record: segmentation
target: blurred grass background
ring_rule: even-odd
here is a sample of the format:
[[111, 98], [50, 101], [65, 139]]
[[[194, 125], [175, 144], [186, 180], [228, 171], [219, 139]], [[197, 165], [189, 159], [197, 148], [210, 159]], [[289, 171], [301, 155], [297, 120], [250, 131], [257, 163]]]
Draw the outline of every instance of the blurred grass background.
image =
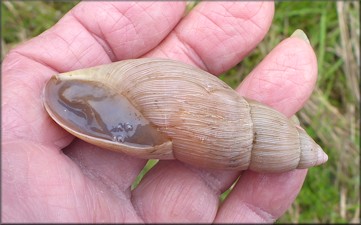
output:
[[[307, 132], [320, 144], [329, 156], [329, 161], [324, 165], [310, 169], [301, 192], [291, 207], [276, 223], [360, 223], [360, 217], [360, 89], [360, 5], [359, 1], [299, 1], [293, 2], [281, 1], [276, 3], [275, 16], [270, 31], [260, 45], [244, 60], [226, 73], [222, 74], [221, 78], [231, 86], [235, 88], [242, 80], [279, 42], [292, 34], [295, 29], [302, 29], [307, 34], [318, 58], [318, 81], [313, 94], [302, 110], [297, 114], [303, 127], [307, 128]], [[1, 60], [7, 52], [18, 44], [36, 36], [53, 25], [69, 10], [79, 1], [1, 1], [1, 23], [2, 27], [1, 46]], [[141, 178], [157, 161], [151, 159], [134, 184], [133, 189]], [[188, 1], [187, 12], [196, 5], [199, 1]], [[221, 196], [221, 201], [227, 196], [228, 191]]]

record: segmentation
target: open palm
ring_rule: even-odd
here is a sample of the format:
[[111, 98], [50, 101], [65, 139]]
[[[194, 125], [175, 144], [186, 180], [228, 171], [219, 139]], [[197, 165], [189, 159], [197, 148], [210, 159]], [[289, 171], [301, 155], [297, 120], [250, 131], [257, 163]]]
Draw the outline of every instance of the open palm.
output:
[[[127, 2], [82, 2], [61, 19], [55, 26], [11, 51], [3, 61], [2, 135], [2, 195], [3, 205], [2, 210], [3, 222], [239, 222], [273, 222], [283, 214], [294, 200], [302, 186], [307, 170], [297, 170], [280, 174], [264, 174], [248, 171], [240, 172], [199, 169], [176, 161], [160, 161], [144, 178], [134, 191], [129, 188], [147, 161], [98, 148], [73, 137], [52, 121], [43, 108], [41, 96], [45, 82], [54, 74], [130, 58], [153, 57], [171, 58], [195, 65], [216, 75], [228, 70], [242, 60], [263, 38], [270, 26], [273, 16], [274, 6], [272, 2], [202, 2], [184, 17], [185, 2]], [[311, 93], [317, 76], [316, 58], [310, 45], [300, 38], [290, 37], [281, 42], [251, 73], [237, 89], [240, 94], [267, 104], [290, 116], [301, 108]], [[239, 181], [224, 203], [220, 204], [219, 197], [239, 176]]]

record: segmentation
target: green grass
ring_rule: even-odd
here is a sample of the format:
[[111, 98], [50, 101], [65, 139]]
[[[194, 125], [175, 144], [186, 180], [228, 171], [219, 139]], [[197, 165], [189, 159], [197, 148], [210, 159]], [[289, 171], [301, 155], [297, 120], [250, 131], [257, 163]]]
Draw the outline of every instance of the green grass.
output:
[[[226, 73], [222, 74], [221, 78], [231, 86], [236, 87], [242, 80], [280, 41], [289, 36], [297, 29], [303, 29], [308, 36], [318, 58], [318, 67], [319, 75], [317, 85], [313, 94], [302, 110], [298, 114], [301, 124], [307, 131], [323, 148], [329, 156], [329, 161], [324, 165], [310, 169], [304, 185], [298, 197], [291, 207], [276, 223], [309, 223], [314, 222], [337, 223], [360, 222], [360, 162], [359, 103], [360, 99], [359, 88], [360, 80], [359, 61], [359, 40], [360, 36], [359, 11], [359, 2], [306, 1], [286, 2], [276, 2], [275, 16], [269, 32], [260, 45], [244, 60]], [[1, 5], [2, 21], [2, 58], [14, 46], [39, 34], [53, 25], [69, 10], [78, 2], [74, 1], [3, 1]], [[133, 188], [140, 182], [141, 178], [157, 161], [152, 159], [146, 166], [132, 187]], [[229, 192], [229, 190], [221, 196], [222, 200]], [[196, 4], [192, 4], [188, 6], [189, 11]]]

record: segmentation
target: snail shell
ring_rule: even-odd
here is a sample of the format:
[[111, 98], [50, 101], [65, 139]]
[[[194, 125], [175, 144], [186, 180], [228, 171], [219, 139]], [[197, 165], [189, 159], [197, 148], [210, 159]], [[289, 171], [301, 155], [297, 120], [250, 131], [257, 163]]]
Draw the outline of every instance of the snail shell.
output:
[[108, 149], [122, 152], [137, 157], [149, 159], [176, 159], [199, 167], [219, 169], [250, 170], [261, 172], [282, 172], [300, 168], [307, 168], [327, 162], [327, 156], [305, 131], [278, 111], [255, 101], [242, 97], [220, 79], [196, 67], [176, 61], [165, 59], [144, 58], [126, 60], [90, 68], [83, 69], [55, 75], [48, 81], [44, 89], [44, 106], [51, 117], [62, 127], [77, 137], [95, 145]]

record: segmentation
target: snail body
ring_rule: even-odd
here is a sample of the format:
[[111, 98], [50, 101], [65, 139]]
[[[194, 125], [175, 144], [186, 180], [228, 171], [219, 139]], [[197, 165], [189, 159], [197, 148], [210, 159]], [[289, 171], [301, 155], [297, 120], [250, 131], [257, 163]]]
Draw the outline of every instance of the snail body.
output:
[[187, 64], [167, 59], [142, 58], [126, 60], [90, 68], [83, 69], [55, 75], [49, 80], [44, 89], [44, 106], [51, 117], [62, 127], [80, 139], [104, 148], [147, 159], [177, 159], [186, 163], [205, 168], [243, 170], [248, 169], [259, 172], [282, 172], [300, 168], [307, 168], [321, 164], [327, 160], [327, 156], [302, 128], [278, 111], [258, 102], [242, 97], [225, 83], [207, 72]]

